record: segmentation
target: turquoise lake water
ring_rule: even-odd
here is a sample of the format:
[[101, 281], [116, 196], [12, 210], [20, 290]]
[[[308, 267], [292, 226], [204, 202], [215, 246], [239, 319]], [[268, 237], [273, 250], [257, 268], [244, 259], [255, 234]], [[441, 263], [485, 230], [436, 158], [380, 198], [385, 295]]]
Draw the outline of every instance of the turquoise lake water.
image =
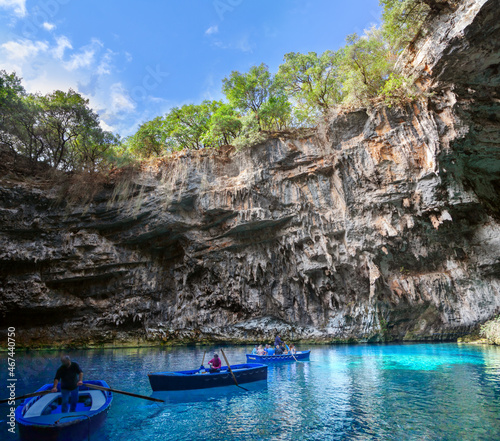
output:
[[[252, 390], [246, 392], [235, 387], [211, 389], [203, 392], [161, 393], [168, 402], [159, 404], [116, 394], [104, 427], [91, 438], [95, 441], [237, 440], [500, 440], [500, 347], [459, 345], [451, 344], [436, 344], [313, 346], [309, 362], [269, 365], [268, 381], [244, 386]], [[84, 370], [86, 379], [105, 379], [112, 387], [147, 395], [152, 394], [147, 377], [147, 372], [198, 368], [205, 350], [212, 352], [219, 347], [180, 347], [167, 349], [153, 348], [71, 351], [70, 355]], [[58, 352], [39, 352], [17, 353], [17, 394], [28, 393], [51, 381], [59, 363]], [[244, 362], [248, 347], [225, 347], [225, 352], [232, 364]], [[18, 439], [7, 433], [5, 405], [0, 405], [0, 440]], [[5, 368], [0, 370], [1, 397], [7, 397]], [[6, 354], [2, 353], [2, 364], [6, 367]]]

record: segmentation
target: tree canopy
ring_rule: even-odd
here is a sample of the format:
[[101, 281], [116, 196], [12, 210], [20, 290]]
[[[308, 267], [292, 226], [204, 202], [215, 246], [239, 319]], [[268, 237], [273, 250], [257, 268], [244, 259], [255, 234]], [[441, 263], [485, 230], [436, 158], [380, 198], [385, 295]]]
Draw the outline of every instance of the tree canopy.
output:
[[380, 0], [383, 12], [381, 26], [369, 29], [361, 35], [355, 34], [349, 35], [344, 46], [334, 51], [300, 53], [292, 52], [286, 54], [275, 76], [265, 64], [251, 66], [247, 72], [234, 71], [222, 81], [222, 91], [227, 101], [208, 100], [172, 108], [166, 114], [142, 123], [135, 134], [123, 140], [101, 128], [98, 115], [90, 108], [88, 100], [71, 89], [66, 92], [58, 90], [46, 95], [27, 94], [15, 73], [0, 72], [0, 142], [34, 161], [43, 161], [61, 170], [96, 170], [129, 155], [139, 159], [161, 156], [173, 151], [184, 149], [218, 148], [230, 144], [241, 147], [263, 141], [265, 132], [297, 127], [313, 126], [335, 106], [369, 106], [377, 98], [392, 106], [417, 97], [412, 78], [405, 78], [395, 70], [395, 63], [399, 54], [420, 32], [423, 22], [435, 5], [435, 0]]

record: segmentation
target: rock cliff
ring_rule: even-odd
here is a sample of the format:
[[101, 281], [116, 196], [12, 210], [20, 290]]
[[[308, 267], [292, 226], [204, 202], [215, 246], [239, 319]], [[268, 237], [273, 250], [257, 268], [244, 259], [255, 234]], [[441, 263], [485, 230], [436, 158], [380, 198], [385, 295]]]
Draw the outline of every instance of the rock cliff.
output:
[[3, 334], [9, 325], [18, 328], [18, 344], [30, 346], [121, 344], [222, 340], [251, 342], [272, 336], [277, 328], [288, 338], [321, 341], [439, 340], [456, 338], [500, 312], [500, 47], [499, 0], [467, 0], [449, 3], [427, 25], [427, 30], [404, 55], [400, 68], [416, 78], [429, 97], [402, 108], [375, 107], [336, 114], [317, 130], [277, 134], [262, 144], [240, 151], [185, 153], [174, 160], [146, 167], [130, 184], [104, 188], [87, 204], [65, 206], [58, 201], [60, 185], [6, 171], [5, 160], [0, 185], [0, 312]]

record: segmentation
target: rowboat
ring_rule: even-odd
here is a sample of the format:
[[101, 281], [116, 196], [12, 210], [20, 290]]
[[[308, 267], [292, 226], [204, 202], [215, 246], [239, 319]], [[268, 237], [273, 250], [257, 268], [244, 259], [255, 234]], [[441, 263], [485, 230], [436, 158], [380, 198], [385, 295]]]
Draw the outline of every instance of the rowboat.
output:
[[[87, 440], [103, 423], [106, 417], [113, 398], [111, 392], [91, 389], [84, 385], [79, 387], [79, 399], [75, 412], [61, 413], [61, 399], [60, 386], [58, 392], [41, 395], [26, 399], [16, 408], [15, 415], [21, 440], [52, 441], [72, 441]], [[105, 381], [85, 381], [87, 383], [103, 387], [109, 387]], [[53, 384], [46, 384], [35, 392], [51, 391]]]
[[308, 350], [306, 351], [298, 351], [292, 356], [291, 354], [275, 355], [262, 355], [246, 354], [247, 362], [253, 363], [257, 362], [258, 363], [271, 363], [278, 362], [299, 361], [309, 360], [310, 352], [312, 351]]
[[[172, 391], [202, 389], [234, 385], [234, 379], [226, 365], [217, 372], [213, 373], [203, 370], [170, 371], [147, 374], [153, 391]], [[231, 368], [239, 384], [243, 384], [263, 380], [267, 380], [267, 366], [259, 363], [248, 363], [244, 364], [231, 365]]]

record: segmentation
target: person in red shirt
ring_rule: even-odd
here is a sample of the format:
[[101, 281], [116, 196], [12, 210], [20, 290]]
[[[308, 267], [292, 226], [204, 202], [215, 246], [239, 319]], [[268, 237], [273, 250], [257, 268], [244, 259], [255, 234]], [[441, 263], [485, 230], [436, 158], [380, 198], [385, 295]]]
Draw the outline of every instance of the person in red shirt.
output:
[[210, 371], [210, 373], [219, 372], [222, 364], [220, 359], [218, 356], [218, 354], [214, 354], [214, 358], [209, 361]]

